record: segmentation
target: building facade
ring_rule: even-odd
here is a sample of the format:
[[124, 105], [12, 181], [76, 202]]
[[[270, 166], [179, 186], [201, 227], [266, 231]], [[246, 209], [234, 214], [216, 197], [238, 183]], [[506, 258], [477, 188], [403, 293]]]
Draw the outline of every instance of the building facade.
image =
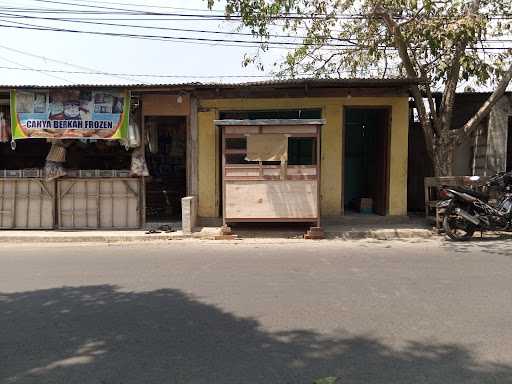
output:
[[[136, 151], [141, 152], [147, 164], [149, 176], [129, 174], [140, 181], [140, 193], [137, 198], [136, 211], [140, 218], [137, 224], [142, 226], [149, 222], [162, 222], [179, 220], [181, 212], [181, 197], [194, 196], [197, 202], [197, 213], [200, 224], [209, 225], [221, 223], [223, 214], [223, 173], [222, 130], [219, 121], [234, 120], [249, 124], [253, 121], [321, 121], [317, 154], [306, 137], [289, 141], [287, 161], [296, 163], [297, 167], [316, 165], [319, 171], [319, 207], [322, 220], [335, 220], [360, 209], [361, 201], [370, 202], [370, 211], [382, 215], [405, 216], [407, 212], [407, 186], [409, 95], [408, 89], [413, 80], [404, 79], [390, 80], [348, 79], [344, 80], [299, 80], [236, 84], [200, 84], [125, 86], [94, 86], [94, 89], [130, 91], [130, 120], [140, 136], [140, 147], [120, 148], [109, 143], [110, 158], [103, 152], [95, 152], [104, 157], [104, 163], [92, 162], [91, 166], [101, 166], [104, 170], [129, 167], [126, 157]], [[104, 141], [81, 138], [68, 149], [70, 160], [90, 150], [104, 151]], [[45, 162], [43, 158], [30, 164], [6, 162], [0, 168], [5, 171], [7, 166], [20, 168], [40, 166]], [[74, 218], [82, 223], [80, 227], [95, 228], [95, 223], [77, 218], [88, 209], [72, 211]], [[0, 148], [3, 158], [10, 156], [10, 143], [3, 143]], [[39, 139], [40, 157], [49, 149], [49, 144]], [[3, 88], [3, 109], [10, 107], [6, 101], [11, 88]], [[243, 155], [232, 161], [241, 166], [250, 163]], [[76, 161], [72, 167], [87, 167], [87, 162]], [[75, 179], [88, 173], [74, 173]], [[130, 194], [127, 186], [123, 193]]]

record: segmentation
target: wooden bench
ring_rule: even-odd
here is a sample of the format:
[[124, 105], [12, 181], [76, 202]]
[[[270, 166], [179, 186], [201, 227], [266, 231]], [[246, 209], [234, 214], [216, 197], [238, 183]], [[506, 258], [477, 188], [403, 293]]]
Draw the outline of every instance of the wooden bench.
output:
[[486, 177], [481, 177], [477, 182], [470, 179], [471, 176], [449, 176], [447, 177], [426, 177], [424, 181], [425, 195], [425, 215], [427, 219], [435, 222], [436, 228], [440, 229], [442, 226], [443, 217], [437, 209], [437, 203], [441, 200], [439, 195], [440, 187], [444, 186], [455, 187], [459, 186], [462, 187], [478, 188], [489, 179]]

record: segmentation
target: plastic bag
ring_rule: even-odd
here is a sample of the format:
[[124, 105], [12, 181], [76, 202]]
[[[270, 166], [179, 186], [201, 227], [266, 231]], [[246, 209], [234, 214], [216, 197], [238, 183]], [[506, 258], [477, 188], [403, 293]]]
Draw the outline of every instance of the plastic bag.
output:
[[140, 146], [141, 144], [141, 136], [139, 127], [137, 123], [131, 120], [128, 126], [127, 138], [121, 140], [121, 144], [126, 147], [127, 151], [130, 148], [136, 148]]
[[131, 173], [130, 171], [131, 176], [136, 176], [143, 177], [149, 176], [149, 171], [145, 159], [144, 154], [144, 150], [141, 146], [137, 148], [132, 151], [131, 166]]

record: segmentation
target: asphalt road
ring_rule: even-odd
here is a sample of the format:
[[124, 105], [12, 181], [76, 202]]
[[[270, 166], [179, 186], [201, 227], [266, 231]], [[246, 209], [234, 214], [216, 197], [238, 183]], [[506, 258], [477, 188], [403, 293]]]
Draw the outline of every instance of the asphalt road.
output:
[[107, 246], [83, 245], [0, 246], [0, 383], [110, 384], [215, 383], [311, 383], [318, 378], [336, 376], [341, 384], [452, 383], [512, 383], [512, 241], [477, 241], [470, 244], [455, 244], [431, 240], [413, 241], [333, 241], [311, 242], [291, 241], [247, 242], [226, 244], [204, 241], [176, 241], [168, 244]]

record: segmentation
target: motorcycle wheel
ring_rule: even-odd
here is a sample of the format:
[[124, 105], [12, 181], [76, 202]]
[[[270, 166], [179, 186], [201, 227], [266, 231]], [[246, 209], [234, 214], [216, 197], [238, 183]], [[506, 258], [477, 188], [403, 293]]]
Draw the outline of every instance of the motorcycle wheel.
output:
[[475, 225], [465, 220], [454, 212], [455, 207], [451, 206], [446, 210], [443, 222], [443, 227], [446, 235], [451, 239], [455, 241], [467, 241], [471, 239], [476, 229]]

